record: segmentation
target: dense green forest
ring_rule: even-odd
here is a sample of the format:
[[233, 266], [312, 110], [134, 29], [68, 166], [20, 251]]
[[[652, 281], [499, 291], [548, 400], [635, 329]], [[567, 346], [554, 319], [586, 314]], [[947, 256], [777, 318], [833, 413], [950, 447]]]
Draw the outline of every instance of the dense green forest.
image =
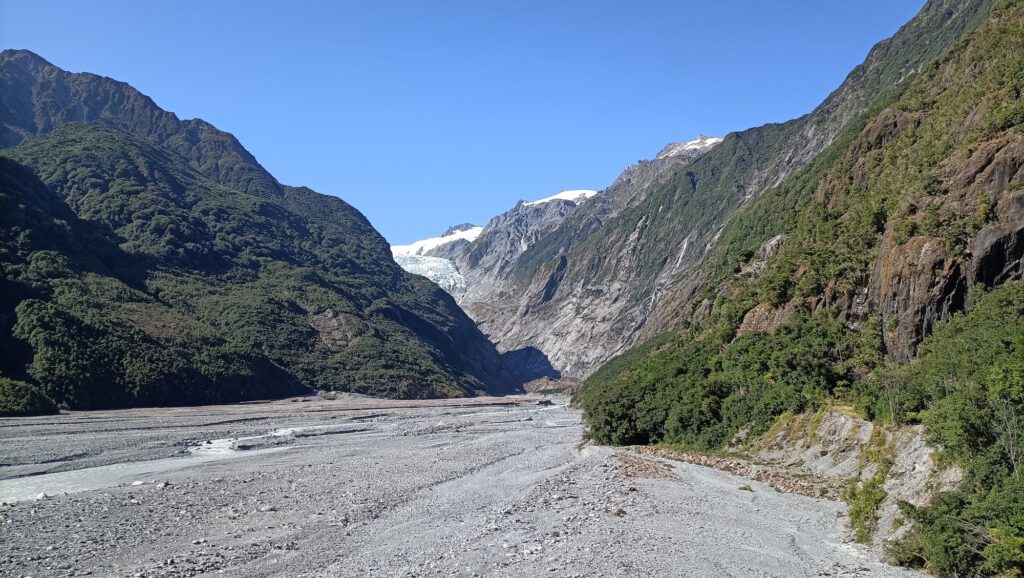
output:
[[[37, 393], [62, 406], [77, 409], [207, 403], [278, 397], [320, 389], [352, 391], [392, 397], [460, 396], [513, 391], [517, 384], [491, 344], [445, 292], [423, 278], [405, 273], [391, 259], [388, 245], [361, 214], [338, 198], [279, 184], [235, 150], [218, 147], [191, 153], [182, 147], [158, 142], [144, 131], [99, 118], [96, 122], [67, 122], [0, 152], [0, 345], [5, 353], [0, 363], [3, 386], [3, 412], [50, 407], [37, 402]], [[39, 63], [38, 56], [7, 52], [4, 67]], [[114, 82], [115, 89], [132, 94], [132, 88]], [[217, 142], [235, 142], [220, 132]]]
[[[892, 556], [902, 563], [922, 566], [941, 576], [1017, 575], [1024, 570], [1024, 488], [1020, 478], [1024, 417], [1024, 291], [1015, 241], [1024, 187], [1016, 150], [1024, 138], [1024, 8], [1017, 2], [999, 2], [987, 22], [909, 80], [850, 128], [815, 162], [754, 200], [727, 226], [709, 261], [711, 280], [690, 306], [689, 322], [610, 361], [586, 381], [578, 395], [593, 439], [611, 444], [672, 443], [703, 450], [719, 450], [742, 430], [751, 436], [767, 431], [777, 418], [838, 402], [855, 405], [865, 417], [890, 423], [924, 423], [928, 437], [969, 474], [960, 489], [940, 496], [932, 507], [915, 509], [907, 504], [905, 515], [917, 522], [911, 536], [893, 547]], [[779, 234], [784, 241], [777, 254], [767, 256], [761, 273], [750, 267], [763, 243]], [[932, 289], [923, 296], [881, 290], [929, 283]], [[751, 310], [768, 311], [776, 322], [767, 327], [748, 322]], [[936, 309], [949, 314], [919, 346], [916, 342], [928, 333]], [[1006, 242], [983, 245], [980, 240], [1001, 236]]]

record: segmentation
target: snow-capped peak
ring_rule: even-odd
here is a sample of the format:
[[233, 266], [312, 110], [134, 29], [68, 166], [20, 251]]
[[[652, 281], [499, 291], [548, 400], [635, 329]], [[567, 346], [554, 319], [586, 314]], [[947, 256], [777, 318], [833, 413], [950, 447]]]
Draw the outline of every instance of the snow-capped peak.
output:
[[659, 159], [668, 157], [679, 156], [693, 156], [704, 152], [723, 141], [723, 138], [717, 137], [710, 137], [702, 135], [698, 135], [696, 139], [690, 141], [667, 144], [657, 156]]
[[416, 255], [422, 255], [435, 248], [461, 239], [471, 242], [475, 240], [483, 231], [483, 227], [479, 226], [473, 226], [467, 227], [459, 226], [452, 229], [459, 229], [443, 236], [425, 239], [406, 245], [395, 245], [391, 246], [393, 257]]
[[565, 200], [579, 203], [597, 194], [597, 191], [591, 190], [566, 190], [551, 196], [536, 201], [524, 202], [523, 204], [527, 206], [539, 205], [557, 200]]

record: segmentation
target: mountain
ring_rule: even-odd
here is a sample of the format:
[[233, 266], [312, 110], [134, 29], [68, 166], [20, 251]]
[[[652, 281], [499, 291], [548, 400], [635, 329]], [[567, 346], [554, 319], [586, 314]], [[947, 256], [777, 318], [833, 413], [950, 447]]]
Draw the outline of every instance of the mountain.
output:
[[[719, 228], [705, 258], [658, 303], [645, 331], [656, 335], [605, 364], [585, 381], [577, 396], [594, 439], [610, 444], [666, 443], [714, 451], [789, 427], [793, 416], [830, 407], [858, 413], [896, 429], [921, 423], [928, 441], [941, 449], [942, 462], [960, 467], [964, 478], [957, 487], [916, 505], [900, 504], [904, 537], [885, 546], [892, 561], [925, 568], [938, 576], [1014, 576], [1024, 570], [1024, 452], [1024, 233], [1024, 3], [929, 2], [910, 25], [873, 52], [858, 78], [908, 60], [896, 56], [918, 48], [921, 57], [943, 47], [873, 101], [864, 114], [847, 124], [815, 158], [748, 200]], [[853, 480], [847, 495], [861, 538], [884, 530], [875, 514], [894, 460], [883, 442], [878, 447], [870, 477]], [[695, 166], [728, 146], [732, 135]]]
[[[484, 232], [463, 256], [452, 259], [468, 287], [460, 303], [502, 351], [534, 350], [541, 352], [559, 374], [585, 378], [612, 357], [682, 321], [678, 304], [687, 302], [706, 281], [702, 266], [730, 219], [759, 196], [811, 162], [850, 126], [892, 97], [901, 82], [944, 51], [984, 18], [991, 3], [963, 0], [933, 0], [891, 38], [878, 44], [835, 92], [810, 114], [781, 124], [771, 124], [717, 138], [706, 138], [666, 146], [654, 159], [631, 166], [608, 188], [535, 231], [518, 215], [507, 215], [493, 237]], [[524, 227], [534, 232], [525, 245], [519, 243]]]
[[5, 354], [0, 365], [1, 375], [30, 383], [55, 401], [72, 408], [209, 403], [287, 395], [317, 388], [406, 397], [457, 396], [514, 391], [518, 384], [493, 347], [448, 294], [423, 278], [405, 273], [392, 259], [387, 243], [359, 212], [338, 198], [278, 183], [232, 136], [201, 120], [180, 120], [128, 85], [95, 75], [64, 72], [31, 52], [6, 50], [0, 58], [0, 204], [0, 266], [3, 288], [0, 304], [0, 339]]
[[[489, 311], [502, 309], [515, 300], [503, 292], [502, 281], [522, 254], [532, 245], [559, 226], [578, 207], [602, 202], [596, 190], [566, 190], [535, 201], [520, 201], [511, 209], [493, 218], [483, 227], [464, 225], [451, 228], [443, 235], [392, 248], [397, 262], [409, 272], [424, 275], [450, 292], [467, 312], [487, 331]], [[545, 356], [533, 346], [504, 351], [506, 358], [524, 381], [542, 377], [559, 377], [559, 372], [553, 369]]]
[[511, 209], [494, 218], [484, 227], [467, 224], [450, 227], [442, 236], [425, 239], [406, 245], [395, 245], [391, 248], [397, 262], [408, 271], [428, 277], [450, 292], [465, 308], [477, 300], [477, 295], [487, 295], [490, 280], [498, 275], [541, 234], [554, 228], [579, 205], [598, 194], [591, 190], [567, 190], [535, 201], [520, 201]]
[[391, 247], [391, 252], [395, 257], [421, 255], [425, 255], [438, 247], [459, 241], [473, 242], [481, 233], [484, 227], [466, 224], [451, 227], [447, 230], [441, 236], [420, 240], [408, 245], [395, 245]]
[[[558, 237], [562, 225], [573, 213], [581, 213], [572, 232], [574, 237], [584, 238], [621, 210], [633, 205], [643, 192], [662, 182], [674, 171], [699, 158], [724, 139], [702, 135], [693, 140], [668, 144], [652, 160], [640, 162], [627, 168], [612, 185], [600, 193], [590, 190], [568, 190], [534, 201], [520, 201], [512, 209], [495, 217], [485, 226], [455, 235], [450, 231], [442, 236], [392, 248], [399, 263], [409, 271], [427, 276], [451, 292], [466, 311], [497, 344], [524, 379], [561, 376], [563, 367], [554, 368], [547, 354], [552, 353], [558, 360], [561, 349], [549, 324], [535, 325], [530, 302], [523, 302], [522, 278], [519, 274], [523, 259], [534, 259], [538, 253], [545, 256], [565, 241]], [[574, 353], [604, 358], [608, 339], [595, 328], [581, 350]], [[585, 327], [589, 316], [577, 318], [574, 310], [559, 313], [557, 326]], [[537, 334], [525, 338], [518, 333], [525, 328]], [[541, 288], [540, 300], [551, 297]], [[545, 288], [552, 281], [545, 277]]]

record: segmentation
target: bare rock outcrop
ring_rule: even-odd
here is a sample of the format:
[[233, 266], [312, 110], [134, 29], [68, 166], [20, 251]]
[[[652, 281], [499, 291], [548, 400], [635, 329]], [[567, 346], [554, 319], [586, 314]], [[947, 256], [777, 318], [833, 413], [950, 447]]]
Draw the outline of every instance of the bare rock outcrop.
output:
[[871, 542], [877, 548], [906, 534], [910, 527], [901, 517], [897, 502], [905, 501], [918, 506], [926, 505], [938, 493], [952, 489], [962, 480], [963, 473], [958, 467], [940, 465], [935, 448], [927, 444], [921, 426], [887, 427], [863, 419], [837, 408], [780, 420], [780, 425], [746, 446], [753, 458], [797, 474], [837, 481], [844, 485], [865, 483], [880, 473], [884, 478], [881, 488], [885, 495], [875, 514], [875, 522], [870, 529]]
[[367, 330], [366, 324], [358, 317], [349, 313], [337, 313], [331, 309], [327, 309], [319, 314], [308, 314], [308, 321], [311, 327], [316, 330], [322, 343], [329, 351], [339, 352], [344, 350], [361, 335]]

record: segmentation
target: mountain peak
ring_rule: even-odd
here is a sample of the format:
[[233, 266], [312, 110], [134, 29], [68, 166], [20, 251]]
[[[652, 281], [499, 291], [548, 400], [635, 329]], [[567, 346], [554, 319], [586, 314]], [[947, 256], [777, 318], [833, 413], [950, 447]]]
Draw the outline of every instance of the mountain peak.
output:
[[699, 133], [694, 140], [682, 142], [670, 143], [661, 150], [656, 157], [658, 159], [673, 157], [693, 157], [701, 155], [724, 140], [723, 138], [706, 136]]
[[34, 71], [46, 67], [53, 67], [54, 65], [39, 55], [27, 49], [6, 49], [0, 52], [0, 62], [5, 61], [17, 61], [30, 70]]
[[565, 190], [548, 197], [534, 201], [523, 201], [524, 206], [531, 206], [543, 204], [559, 200], [572, 201], [570, 202], [579, 203], [597, 194], [597, 191], [591, 190]]
[[479, 226], [469, 223], [461, 223], [463, 224], [454, 225], [448, 228], [442, 235], [442, 237], [446, 237], [478, 227]]

